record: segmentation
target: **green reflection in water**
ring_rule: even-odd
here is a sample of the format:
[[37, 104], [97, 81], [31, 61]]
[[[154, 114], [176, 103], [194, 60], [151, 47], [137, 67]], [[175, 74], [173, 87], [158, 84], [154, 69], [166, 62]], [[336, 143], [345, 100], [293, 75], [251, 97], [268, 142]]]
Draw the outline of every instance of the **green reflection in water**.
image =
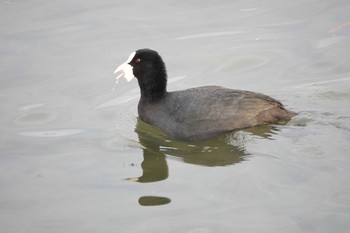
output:
[[138, 201], [140, 205], [145, 206], [153, 206], [169, 204], [171, 201], [170, 199], [166, 197], [152, 196], [142, 196], [144, 197], [140, 197]]
[[[244, 161], [245, 157], [250, 154], [245, 150], [244, 139], [240, 139], [240, 142], [235, 144], [234, 134], [228, 134], [208, 140], [196, 142], [186, 142], [177, 140], [169, 137], [157, 128], [145, 123], [138, 119], [135, 130], [138, 135], [140, 143], [143, 148], [143, 155], [144, 159], [141, 165], [143, 174], [137, 178], [127, 178], [130, 180], [142, 183], [155, 182], [164, 180], [168, 178], [169, 171], [166, 158], [168, 156], [179, 159], [186, 163], [194, 164], [204, 166], [223, 166], [232, 165]], [[257, 126], [244, 131], [249, 135], [253, 135], [264, 138], [270, 138], [276, 129], [271, 126]], [[145, 196], [139, 199], [139, 205], [158, 205], [170, 203], [170, 199], [165, 197]]]
[[[141, 165], [143, 171], [143, 175], [137, 178], [132, 178], [128, 179], [131, 180], [143, 183], [160, 181], [168, 178], [168, 166], [166, 160], [166, 156], [171, 156], [182, 160], [183, 162], [193, 164], [204, 166], [223, 166], [232, 165], [244, 161], [245, 157], [250, 154], [245, 151], [244, 144], [244, 139], [240, 139], [239, 144], [231, 143], [236, 141], [232, 133], [208, 140], [196, 142], [187, 142], [176, 140], [167, 136], [160, 130], [150, 125], [145, 123], [138, 119], [135, 130], [138, 134], [140, 143], [143, 147], [143, 155], [144, 159]], [[245, 131], [249, 134], [255, 135], [264, 138], [268, 138], [277, 130], [270, 126], [260, 126], [247, 129]]]

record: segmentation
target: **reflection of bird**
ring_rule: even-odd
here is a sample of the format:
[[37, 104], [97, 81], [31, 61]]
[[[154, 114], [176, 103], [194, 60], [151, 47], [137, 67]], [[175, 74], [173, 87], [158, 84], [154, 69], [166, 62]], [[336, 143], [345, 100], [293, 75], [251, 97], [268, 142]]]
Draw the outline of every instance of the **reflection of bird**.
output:
[[[169, 175], [169, 169], [167, 163], [167, 156], [184, 161], [186, 163], [194, 164], [204, 166], [223, 166], [230, 165], [241, 162], [248, 153], [245, 150], [244, 145], [235, 146], [233, 145], [231, 135], [224, 136], [204, 141], [187, 143], [183, 141], [174, 140], [166, 135], [157, 128], [145, 123], [138, 118], [135, 130], [138, 135], [142, 150], [143, 150], [143, 161], [141, 165], [142, 169], [142, 176], [135, 178], [128, 178], [127, 180], [143, 183], [156, 182], [167, 179]], [[145, 206], [163, 205], [171, 202], [170, 198], [152, 195], [149, 195], [140, 197], [138, 201], [140, 205]], [[272, 128], [268, 126], [261, 126], [259, 127], [254, 127], [249, 129], [250, 133], [260, 137], [269, 138], [273, 132]]]
[[[229, 135], [211, 139], [210, 140], [187, 143], [180, 140], [175, 140], [159, 131], [157, 128], [145, 123], [138, 118], [135, 130], [138, 135], [140, 143], [143, 149], [144, 159], [142, 165], [143, 171], [143, 178], [139, 178], [138, 180], [149, 180], [157, 181], [156, 179], [168, 177], [164, 174], [169, 171], [166, 162], [166, 155], [176, 159], [180, 159], [186, 163], [207, 166], [222, 166], [231, 165], [243, 161], [245, 156], [248, 155], [244, 147], [244, 142], [237, 142], [233, 135]], [[250, 128], [248, 135], [255, 135], [264, 138], [269, 138], [274, 130], [269, 125]], [[158, 173], [157, 177], [148, 171]], [[147, 179], [144, 176], [148, 177]]]
[[135, 130], [137, 132], [143, 152], [143, 161], [141, 165], [142, 169], [142, 176], [135, 178], [129, 178], [126, 180], [134, 181], [142, 183], [155, 182], [167, 179], [169, 173], [166, 158], [167, 155], [177, 159], [180, 159], [186, 163], [188, 163], [205, 166], [222, 166], [234, 164], [240, 162], [246, 154], [243, 148], [231, 145], [228, 141], [223, 138], [217, 138], [206, 141], [194, 142], [190, 144], [182, 141], [173, 140], [165, 135], [155, 127], [145, 123], [138, 118], [137, 124]]
[[166, 88], [167, 82], [167, 76], [165, 66], [160, 56], [155, 51], [148, 49], [142, 49], [132, 53], [127, 61], [116, 69], [116, 73], [123, 72], [117, 78], [124, 76], [128, 81], [135, 77], [137, 78], [141, 92], [141, 97], [138, 106], [139, 117], [145, 122], [157, 126], [171, 136], [179, 139], [193, 141], [207, 139], [235, 129], [239, 129], [259, 125], [284, 122], [289, 120], [294, 114], [284, 108], [280, 102], [272, 98], [262, 94], [247, 91], [235, 90], [214, 86], [208, 86], [188, 89], [183, 91], [167, 92]]

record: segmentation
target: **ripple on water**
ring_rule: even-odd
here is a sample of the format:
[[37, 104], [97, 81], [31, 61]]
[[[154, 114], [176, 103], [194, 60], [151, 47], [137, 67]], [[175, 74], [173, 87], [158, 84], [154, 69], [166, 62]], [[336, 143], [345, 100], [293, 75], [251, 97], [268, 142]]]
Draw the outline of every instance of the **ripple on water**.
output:
[[70, 115], [71, 110], [66, 108], [53, 108], [45, 106], [45, 104], [41, 103], [35, 103], [19, 107], [18, 110], [19, 114], [15, 116], [10, 120], [9, 124], [19, 125], [24, 126], [29, 126], [33, 125], [35, 126], [40, 124], [53, 125], [53, 121], [56, 126], [59, 123], [65, 123], [71, 120], [71, 113]]
[[0, 81], [0, 88], [3, 89], [12, 87], [16, 87], [25, 86], [31, 84], [37, 83], [47, 79], [50, 78], [51, 75], [50, 74], [46, 74], [42, 73], [44, 74], [30, 74], [17, 76], [13, 77], [14, 76], [9, 76], [6, 78], [2, 78]]
[[216, 69], [221, 71], [228, 72], [236, 71], [241, 70], [253, 69], [266, 64], [270, 61], [267, 57], [260, 56], [256, 54], [246, 54], [248, 55], [243, 55], [229, 58], [225, 61], [221, 61], [221, 63]]
[[63, 129], [59, 130], [55, 130], [39, 131], [28, 131], [20, 132], [19, 134], [20, 136], [33, 137], [46, 137], [44, 138], [59, 137], [68, 136], [78, 134], [83, 132], [83, 130], [79, 129]]
[[144, 148], [139, 142], [130, 138], [125, 137], [119, 134], [116, 134], [118, 135], [114, 137], [106, 140], [102, 142], [102, 147], [106, 149], [115, 151], [118, 150], [123, 150], [127, 147], [134, 148]]
[[45, 104], [43, 103], [33, 103], [35, 104], [30, 104], [20, 107], [20, 110], [31, 110], [37, 108], [43, 107]]
[[320, 40], [315, 43], [315, 47], [318, 48], [323, 48], [327, 47], [332, 46], [347, 39], [345, 36], [333, 36], [331, 37], [327, 37]]
[[4, 201], [0, 201], [0, 209], [7, 210], [19, 210], [31, 207], [36, 205], [37, 203], [37, 201], [31, 200], [8, 200]]
[[85, 99], [96, 98], [96, 97], [102, 95], [100, 94], [108, 93], [108, 91], [112, 92], [112, 87], [114, 86], [108, 86], [102, 85], [95, 83], [88, 83], [82, 84], [80, 83], [79, 85], [75, 85], [67, 87], [68, 88], [61, 90], [62, 94], [77, 98], [81, 98]]
[[39, 124], [48, 122], [53, 121], [56, 117], [53, 113], [41, 112], [36, 112], [34, 113], [27, 113], [22, 115], [18, 117], [14, 120], [14, 123], [19, 124]]
[[350, 198], [349, 194], [350, 192], [350, 188], [346, 187], [345, 187], [337, 193], [336, 192], [334, 202], [339, 205], [349, 208], [350, 206]]
[[39, 221], [34, 221], [32, 224], [33, 227], [43, 229], [54, 229], [67, 228], [71, 228], [76, 227], [81, 224], [81, 221], [71, 220], [43, 220]]
[[[348, 46], [343, 42], [345, 41], [344, 37], [330, 37], [316, 41], [312, 42], [309, 48], [310, 50], [314, 51], [313, 58], [305, 61], [299, 65], [293, 68], [293, 72], [295, 76], [303, 77], [308, 76], [315, 76], [319, 79], [320, 77], [327, 78], [324, 80], [331, 81], [335, 79], [335, 75], [340, 75], [344, 74], [347, 76], [350, 71], [348, 63], [349, 59], [349, 55], [345, 49], [344, 51], [344, 47]], [[342, 59], [336, 59], [335, 56], [342, 57]], [[330, 78], [331, 75], [334, 78]]]

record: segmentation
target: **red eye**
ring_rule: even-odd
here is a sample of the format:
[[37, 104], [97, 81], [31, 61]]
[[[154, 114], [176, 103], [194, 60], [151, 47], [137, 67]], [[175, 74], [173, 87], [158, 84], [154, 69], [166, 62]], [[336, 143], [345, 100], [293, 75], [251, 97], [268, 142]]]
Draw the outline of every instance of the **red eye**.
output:
[[141, 59], [140, 58], [136, 58], [135, 61], [135, 63], [140, 63], [141, 61]]

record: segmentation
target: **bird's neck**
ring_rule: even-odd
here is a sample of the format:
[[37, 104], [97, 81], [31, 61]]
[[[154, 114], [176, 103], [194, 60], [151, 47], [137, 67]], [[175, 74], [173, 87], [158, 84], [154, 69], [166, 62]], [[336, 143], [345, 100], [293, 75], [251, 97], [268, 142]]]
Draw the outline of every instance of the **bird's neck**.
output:
[[141, 101], [145, 102], [152, 103], [159, 101], [164, 98], [167, 93], [166, 87], [167, 85], [167, 76], [165, 70], [158, 70], [157, 72], [153, 72], [148, 74], [144, 74], [144, 76], [139, 79], [138, 78], [140, 88], [141, 90]]
[[153, 103], [157, 102], [161, 100], [166, 96], [167, 92], [166, 90], [160, 91], [157, 89], [158, 90], [146, 89], [142, 89], [141, 92], [141, 96], [140, 101], [149, 103]]

